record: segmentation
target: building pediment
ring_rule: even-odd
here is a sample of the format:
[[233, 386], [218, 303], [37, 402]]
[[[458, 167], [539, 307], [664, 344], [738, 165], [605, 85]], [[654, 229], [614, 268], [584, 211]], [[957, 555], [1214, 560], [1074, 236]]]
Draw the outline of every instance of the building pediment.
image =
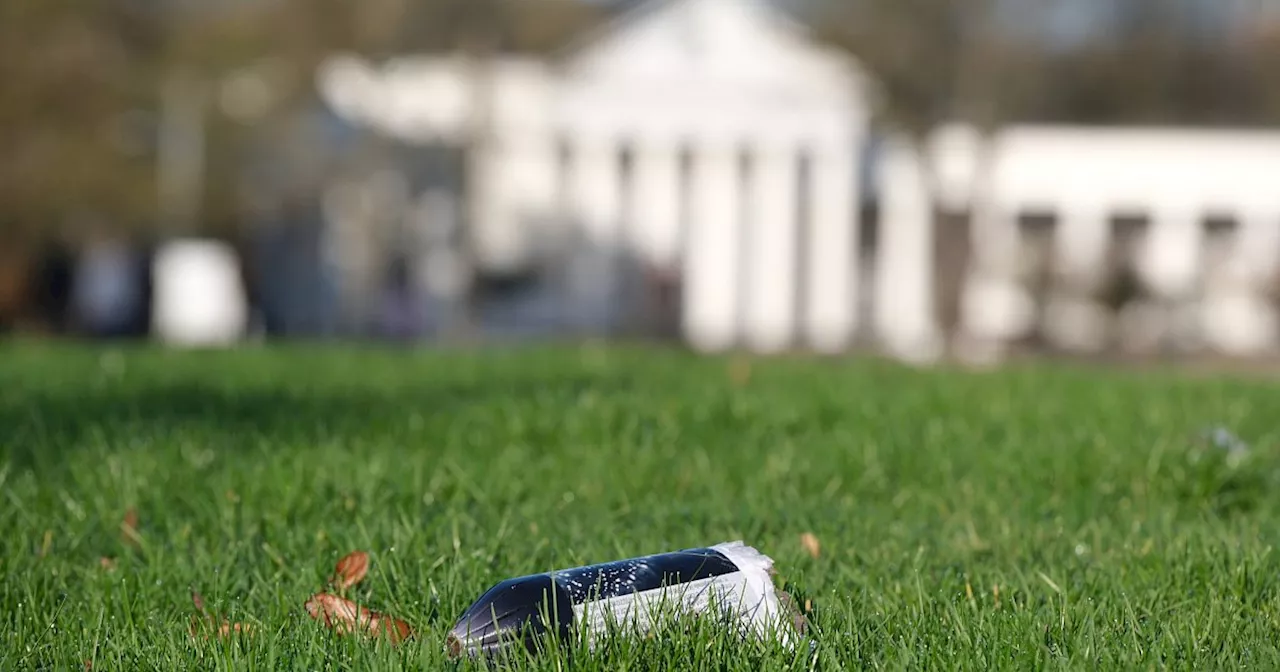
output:
[[864, 78], [860, 69], [848, 56], [823, 47], [811, 38], [806, 27], [761, 0], [656, 0], [641, 4], [569, 48], [560, 60], [561, 68], [569, 81], [610, 90], [645, 90], [657, 86], [677, 97], [684, 95], [715, 95], [717, 91], [756, 92], [807, 104], [822, 101], [852, 104], [862, 95]]

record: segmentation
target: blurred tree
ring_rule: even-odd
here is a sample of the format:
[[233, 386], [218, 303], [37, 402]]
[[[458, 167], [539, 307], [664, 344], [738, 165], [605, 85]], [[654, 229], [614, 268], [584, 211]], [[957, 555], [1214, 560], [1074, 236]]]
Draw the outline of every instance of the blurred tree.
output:
[[1115, 18], [1109, 31], [1069, 51], [1049, 55], [1044, 76], [1055, 84], [1047, 88], [1029, 119], [1037, 121], [1100, 124], [1153, 124], [1230, 126], [1268, 123], [1264, 92], [1274, 89], [1259, 49], [1266, 42], [1262, 31], [1245, 26], [1235, 27], [1211, 19], [1191, 5], [1155, 0], [1126, 0], [1115, 5]]
[[[546, 50], [593, 13], [571, 0], [285, 0], [263, 2], [164, 0], [7, 0], [0, 4], [0, 266], [0, 276], [23, 277], [38, 243], [53, 240], [70, 247], [101, 234], [213, 233], [234, 236], [245, 222], [245, 166], [251, 151], [280, 149], [280, 138], [302, 137], [293, 130], [320, 106], [313, 81], [316, 64], [337, 50], [349, 49], [376, 57], [409, 51], [467, 50], [480, 55], [503, 49]], [[292, 197], [313, 200], [319, 195], [302, 187]], [[23, 292], [7, 289], [0, 294], [9, 298]]]
[[148, 122], [137, 77], [148, 57], [144, 41], [135, 38], [147, 33], [146, 27], [125, 5], [84, 0], [13, 0], [0, 4], [0, 231], [0, 243], [12, 245], [63, 229], [78, 215], [95, 215], [77, 221], [94, 223], [89, 227], [133, 225], [152, 202], [146, 186], [151, 174], [145, 128]]
[[593, 14], [573, 0], [274, 0], [270, 2], [185, 2], [181, 0], [9, 0], [0, 6], [0, 225], [8, 237], [49, 235], [79, 213], [92, 214], [99, 227], [127, 230], [158, 225], [217, 230], [238, 219], [235, 180], [244, 144], [259, 137], [245, 132], [277, 121], [316, 101], [312, 78], [316, 64], [336, 50], [347, 49], [374, 56], [409, 51], [465, 50], [480, 55], [503, 49], [546, 50]]
[[1239, 47], [1243, 54], [1244, 66], [1242, 70], [1247, 73], [1250, 82], [1248, 92], [1254, 107], [1258, 110], [1257, 115], [1260, 124], [1275, 126], [1280, 120], [1280, 70], [1280, 20], [1263, 24], [1244, 36]]
[[944, 210], [939, 173], [926, 144], [941, 124], [965, 123], [976, 131], [975, 181], [965, 201], [971, 209], [981, 208], [988, 173], [991, 133], [1032, 106], [1040, 92], [1041, 49], [1023, 32], [1014, 29], [998, 0], [807, 0], [803, 9], [820, 38], [848, 50], [868, 72], [873, 83], [878, 120], [902, 151], [913, 152], [938, 225], [935, 242], [939, 318], [945, 331], [953, 330], [958, 319], [963, 277], [970, 267], [970, 219]]
[[879, 89], [882, 119], [902, 132], [921, 139], [942, 123], [961, 120], [988, 130], [1024, 109], [1037, 92], [1039, 50], [1001, 20], [997, 0], [809, 0], [806, 9], [820, 37], [848, 50], [871, 72]]

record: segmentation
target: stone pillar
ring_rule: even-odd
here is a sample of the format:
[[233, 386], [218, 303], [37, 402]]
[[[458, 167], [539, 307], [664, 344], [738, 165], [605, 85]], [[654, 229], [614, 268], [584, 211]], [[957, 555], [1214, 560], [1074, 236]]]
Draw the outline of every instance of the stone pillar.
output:
[[1253, 283], [1269, 284], [1280, 269], [1280, 213], [1270, 208], [1245, 208], [1238, 213], [1238, 239], [1236, 251], [1240, 258], [1246, 272]]
[[843, 351], [850, 345], [857, 329], [858, 284], [857, 275], [856, 159], [852, 147], [826, 144], [813, 153], [810, 175], [809, 208], [810, 216], [807, 255], [807, 310], [804, 316], [804, 332], [811, 347], [818, 352], [831, 353]]
[[570, 206], [586, 237], [593, 245], [615, 247], [621, 243], [622, 234], [621, 219], [622, 201], [618, 147], [603, 138], [585, 136], [573, 145], [570, 194]]
[[1153, 211], [1147, 238], [1139, 256], [1139, 275], [1163, 318], [1154, 326], [1164, 337], [1158, 340], [1178, 351], [1186, 352], [1200, 348], [1202, 336], [1198, 321], [1202, 271], [1201, 249], [1203, 232], [1200, 212], [1193, 208], [1174, 204], [1163, 204]]
[[1200, 324], [1210, 347], [1219, 352], [1237, 356], [1261, 355], [1273, 351], [1276, 344], [1277, 328], [1275, 309], [1267, 299], [1264, 288], [1265, 280], [1274, 269], [1277, 243], [1275, 222], [1263, 214], [1244, 211], [1234, 217], [1234, 226], [1229, 229], [1212, 231], [1205, 239], [1202, 252], [1204, 280]]
[[1033, 299], [1019, 281], [1022, 266], [1016, 212], [1013, 207], [984, 198], [975, 204], [972, 227], [974, 262], [961, 297], [961, 327], [956, 339], [957, 355], [963, 360], [976, 364], [993, 364], [1002, 360], [1011, 341], [1027, 333], [1033, 327], [1036, 310]]
[[623, 243], [621, 174], [618, 146], [600, 137], [582, 136], [573, 147], [568, 196], [571, 216], [581, 230], [581, 241], [586, 247], [575, 259], [571, 282], [572, 321], [580, 330], [603, 326], [612, 322], [619, 285], [619, 271], [618, 256]]
[[548, 215], [553, 208], [556, 195], [556, 155], [552, 141], [539, 137], [511, 138], [477, 149], [476, 173], [471, 177], [480, 181], [474, 188], [475, 201], [471, 205], [471, 240], [475, 247], [476, 262], [481, 269], [503, 273], [517, 270], [529, 262], [538, 233], [535, 216]]
[[729, 143], [710, 142], [696, 146], [693, 152], [690, 203], [690, 228], [684, 258], [683, 286], [684, 302], [683, 330], [692, 347], [700, 351], [722, 351], [734, 347], [738, 332], [739, 279], [738, 265], [741, 228], [736, 154]]
[[911, 361], [930, 361], [941, 355], [942, 346], [935, 317], [933, 273], [934, 251], [934, 226], [932, 211], [917, 157], [910, 147], [897, 143], [888, 148], [881, 170], [881, 221], [875, 280], [875, 330], [883, 347], [893, 355]]
[[1200, 252], [1202, 228], [1198, 212], [1185, 208], [1164, 208], [1153, 211], [1148, 232], [1139, 253], [1138, 268], [1143, 283], [1148, 286], [1152, 294], [1163, 300], [1183, 299], [1194, 293], [1200, 274]]
[[1110, 315], [1098, 296], [1107, 278], [1107, 250], [1110, 234], [1106, 210], [1089, 203], [1084, 198], [1062, 203], [1055, 229], [1051, 257], [1053, 283], [1048, 292], [1046, 305], [1042, 307], [1045, 334], [1050, 342], [1071, 351], [1100, 352], [1109, 343]]
[[748, 223], [746, 264], [745, 340], [753, 350], [769, 353], [782, 351], [792, 345], [796, 330], [795, 320], [798, 277], [797, 249], [799, 236], [798, 199], [799, 153], [783, 143], [763, 143], [756, 149], [748, 192]]
[[656, 266], [666, 268], [678, 263], [681, 250], [680, 196], [681, 192], [679, 154], [675, 144], [656, 140], [648, 140], [637, 145], [635, 151], [631, 237], [635, 247], [645, 261]]

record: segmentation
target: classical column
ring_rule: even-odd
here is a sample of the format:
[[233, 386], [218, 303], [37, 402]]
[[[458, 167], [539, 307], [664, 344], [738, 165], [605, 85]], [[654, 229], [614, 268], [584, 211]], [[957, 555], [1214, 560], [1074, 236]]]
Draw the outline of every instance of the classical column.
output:
[[1246, 208], [1239, 211], [1236, 216], [1239, 225], [1236, 252], [1239, 256], [1242, 268], [1252, 285], [1258, 288], [1271, 284], [1280, 268], [1280, 212], [1267, 208]]
[[728, 143], [708, 142], [694, 147], [692, 159], [689, 229], [683, 263], [683, 331], [691, 346], [700, 351], [719, 351], [728, 349], [735, 345], [738, 329], [739, 278], [738, 273], [739, 246], [742, 231], [738, 195], [737, 155]]
[[1156, 296], [1165, 301], [1175, 301], [1189, 298], [1195, 293], [1197, 282], [1201, 274], [1200, 249], [1203, 231], [1199, 212], [1194, 209], [1185, 207], [1157, 208], [1152, 214], [1148, 233], [1140, 253], [1139, 271], [1142, 280]]
[[1233, 220], [1234, 226], [1213, 230], [1206, 236], [1202, 252], [1204, 281], [1200, 325], [1210, 346], [1218, 351], [1240, 356], [1259, 355], [1272, 351], [1276, 347], [1277, 326], [1275, 309], [1266, 293], [1267, 278], [1274, 273], [1279, 230], [1274, 219], [1261, 212], [1246, 209], [1237, 212]]
[[1200, 213], [1197, 209], [1178, 203], [1166, 203], [1154, 209], [1149, 232], [1140, 256], [1139, 275], [1143, 284], [1148, 288], [1163, 317], [1157, 328], [1166, 338], [1159, 339], [1178, 351], [1190, 351], [1200, 346], [1202, 334], [1195, 316], [1199, 311], [1202, 270], [1201, 248], [1203, 231]]
[[621, 243], [621, 188], [619, 147], [603, 138], [582, 136], [572, 145], [572, 165], [570, 183], [570, 207], [588, 240], [594, 245], [614, 247]]
[[791, 345], [796, 332], [796, 289], [798, 282], [797, 248], [799, 237], [798, 199], [799, 157], [797, 149], [784, 143], [765, 143], [755, 148], [748, 191], [747, 229], [744, 277], [746, 282], [744, 338], [753, 351], [778, 352]]
[[975, 202], [972, 227], [973, 263], [961, 295], [961, 322], [956, 344], [958, 356], [972, 363], [993, 363], [1001, 360], [1010, 341], [1029, 332], [1033, 325], [1036, 311], [1033, 299], [1019, 281], [1020, 249], [1016, 210], [1012, 204], [997, 202], [988, 196]]
[[483, 181], [475, 187], [477, 202], [473, 203], [473, 229], [471, 233], [478, 264], [486, 270], [503, 272], [515, 270], [528, 261], [540, 229], [549, 225], [555, 197], [556, 157], [553, 143], [548, 137], [530, 136], [510, 138], [482, 150], [476, 164], [475, 179]]
[[930, 202], [917, 155], [909, 145], [895, 142], [884, 156], [880, 182], [882, 186], [880, 237], [875, 265], [875, 327], [881, 343], [891, 354], [913, 361], [928, 360], [938, 357], [941, 346], [934, 310], [933, 272], [934, 266], [934, 226]]
[[825, 144], [812, 154], [808, 197], [810, 218], [808, 229], [806, 257], [807, 295], [804, 329], [809, 345], [817, 351], [831, 353], [843, 351], [851, 342], [857, 328], [857, 308], [859, 288], [857, 278], [857, 192], [855, 155], [851, 143], [848, 148]]
[[681, 242], [680, 202], [681, 186], [678, 148], [675, 143], [650, 139], [635, 145], [630, 238], [638, 253], [649, 263], [659, 267], [670, 267], [679, 261]]
[[1051, 283], [1042, 312], [1042, 326], [1048, 339], [1058, 346], [1071, 350], [1097, 352], [1106, 347], [1109, 337], [1109, 315], [1099, 296], [1107, 280], [1107, 250], [1110, 234], [1105, 208], [1084, 198], [1063, 202], [1057, 214], [1050, 255]]
[[1082, 198], [1062, 203], [1056, 215], [1057, 221], [1053, 234], [1053, 247], [1051, 259], [1055, 274], [1074, 293], [1088, 294], [1097, 291], [1104, 279], [1110, 232], [1107, 210], [1103, 205], [1090, 203]]
[[621, 174], [618, 147], [604, 138], [585, 135], [579, 137], [571, 149], [572, 154], [568, 193], [570, 213], [580, 230], [582, 242], [586, 247], [576, 261], [572, 281], [573, 322], [582, 329], [611, 323], [617, 308], [614, 304], [620, 282], [618, 258], [623, 244]]

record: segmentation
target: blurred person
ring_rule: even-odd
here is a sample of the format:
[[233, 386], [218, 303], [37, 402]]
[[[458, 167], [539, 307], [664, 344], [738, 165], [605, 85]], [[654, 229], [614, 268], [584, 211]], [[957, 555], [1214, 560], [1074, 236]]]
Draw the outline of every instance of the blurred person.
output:
[[119, 241], [106, 241], [90, 244], [81, 256], [73, 271], [71, 303], [74, 324], [87, 335], [98, 338], [113, 338], [133, 335], [137, 332], [139, 320], [146, 299], [138, 271], [142, 265], [141, 256], [134, 247]]
[[423, 298], [416, 290], [409, 265], [402, 257], [396, 256], [389, 265], [386, 285], [381, 295], [381, 303], [379, 315], [379, 336], [395, 341], [410, 341], [422, 338], [424, 331]]

